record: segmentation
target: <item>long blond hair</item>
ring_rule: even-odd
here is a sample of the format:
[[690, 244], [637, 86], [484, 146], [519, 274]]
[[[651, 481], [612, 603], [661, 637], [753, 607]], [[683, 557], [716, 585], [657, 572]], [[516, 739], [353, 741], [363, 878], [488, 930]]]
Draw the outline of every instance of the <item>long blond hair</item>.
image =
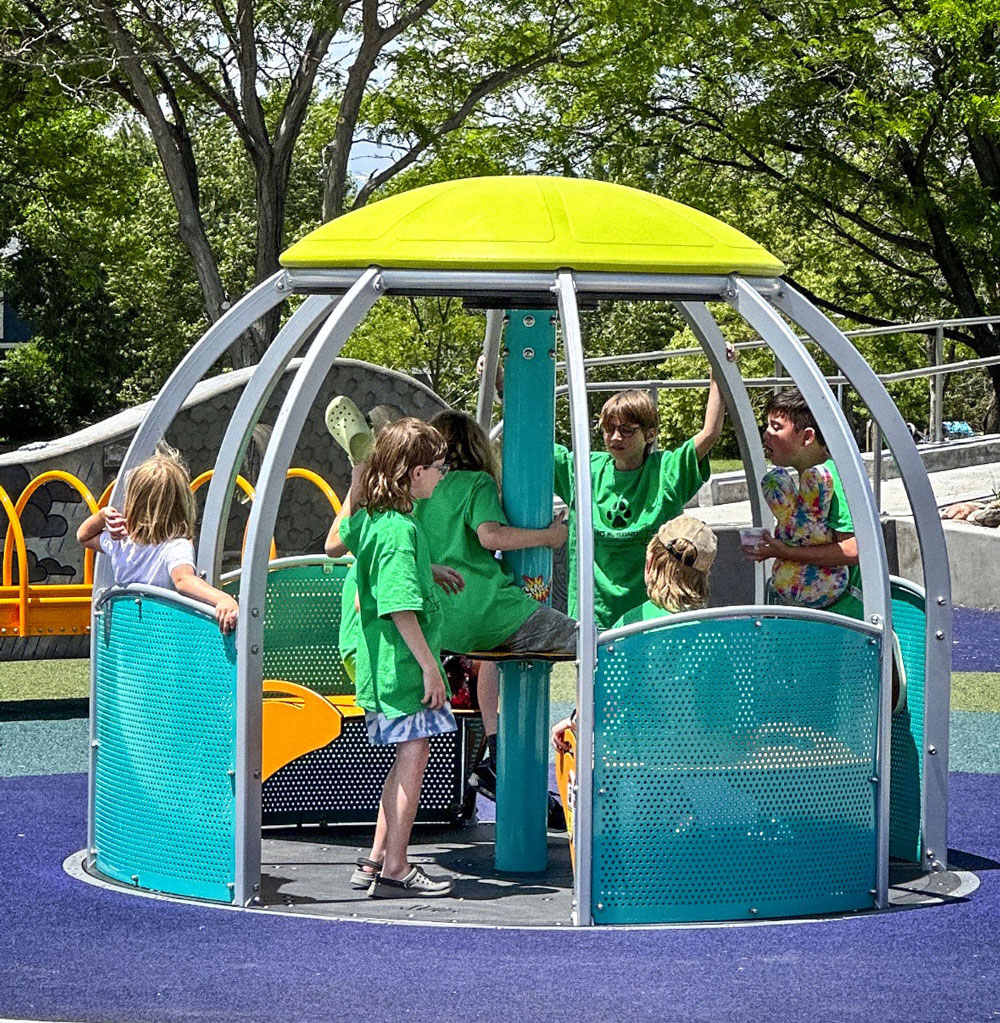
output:
[[[645, 567], [645, 580], [650, 601], [664, 610], [674, 612], [700, 609], [708, 605], [709, 598], [709, 573], [692, 566], [698, 550], [691, 541], [681, 537], [670, 540], [670, 547], [666, 546], [655, 534], [647, 546], [647, 555]], [[693, 563], [684, 564], [685, 559]]]
[[130, 473], [127, 480], [124, 511], [129, 537], [137, 543], [156, 544], [179, 538], [194, 539], [195, 504], [187, 469], [179, 452], [162, 443], [154, 455], [144, 461]]
[[415, 418], [407, 417], [384, 426], [377, 435], [374, 448], [362, 480], [369, 513], [392, 509], [405, 513], [412, 511], [413, 498], [410, 492], [410, 470], [418, 466], [426, 466], [443, 457], [448, 449], [445, 440], [434, 427]]
[[447, 444], [447, 456], [449, 464], [454, 470], [482, 471], [488, 473], [499, 486], [500, 481], [497, 461], [488, 437], [476, 421], [466, 413], [450, 410], [436, 413], [429, 422], [444, 438]]

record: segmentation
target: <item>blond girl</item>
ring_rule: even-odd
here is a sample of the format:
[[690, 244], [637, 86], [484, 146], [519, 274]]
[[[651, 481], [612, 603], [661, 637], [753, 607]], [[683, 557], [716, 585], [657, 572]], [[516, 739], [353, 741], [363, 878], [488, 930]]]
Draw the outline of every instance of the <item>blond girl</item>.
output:
[[196, 574], [193, 542], [195, 510], [187, 469], [176, 451], [162, 444], [156, 454], [143, 462], [128, 475], [124, 514], [109, 505], [90, 516], [79, 528], [76, 539], [85, 547], [102, 553], [110, 558], [116, 585], [139, 583], [173, 589], [186, 596], [212, 605], [221, 631], [226, 634], [235, 628], [238, 616], [238, 604], [233, 597], [212, 586]]

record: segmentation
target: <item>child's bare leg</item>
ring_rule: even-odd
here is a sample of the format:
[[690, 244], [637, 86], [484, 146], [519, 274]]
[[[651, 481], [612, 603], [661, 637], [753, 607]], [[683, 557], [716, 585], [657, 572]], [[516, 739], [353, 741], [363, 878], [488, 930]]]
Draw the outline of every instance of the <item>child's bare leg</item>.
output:
[[[424, 773], [429, 757], [429, 741], [426, 737], [399, 743], [396, 748], [396, 759], [384, 785], [376, 834], [376, 844], [380, 842], [379, 829], [384, 820], [384, 845], [383, 876], [398, 881], [408, 874], [411, 868], [407, 856], [407, 848], [418, 805]], [[374, 845], [372, 859], [376, 859]]]
[[368, 858], [375, 863], [384, 863], [386, 843], [387, 823], [384, 804], [386, 792], [394, 791], [396, 786], [395, 774], [398, 761], [398, 756], [387, 774], [383, 787], [383, 793], [379, 806], [374, 840]]
[[498, 664], [493, 661], [482, 661], [479, 668], [477, 689], [478, 699], [485, 736], [496, 735], [498, 728], [498, 707], [499, 673]]

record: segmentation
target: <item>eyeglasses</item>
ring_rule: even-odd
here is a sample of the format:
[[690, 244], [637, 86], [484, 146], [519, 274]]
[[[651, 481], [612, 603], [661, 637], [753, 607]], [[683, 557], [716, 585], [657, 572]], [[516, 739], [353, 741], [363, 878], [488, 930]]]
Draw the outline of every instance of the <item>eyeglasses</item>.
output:
[[426, 469], [433, 469], [437, 471], [442, 478], [447, 475], [451, 468], [451, 467], [447, 462], [439, 464], [433, 463], [421, 466]]
[[640, 426], [619, 424], [611, 425], [606, 424], [601, 427], [604, 434], [610, 437], [616, 432], [625, 440], [631, 439], [641, 428]]

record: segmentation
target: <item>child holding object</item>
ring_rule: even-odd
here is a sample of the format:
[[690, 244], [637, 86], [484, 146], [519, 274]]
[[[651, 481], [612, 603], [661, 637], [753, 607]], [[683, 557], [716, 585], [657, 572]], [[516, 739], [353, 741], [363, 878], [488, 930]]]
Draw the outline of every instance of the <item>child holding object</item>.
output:
[[[378, 898], [450, 895], [454, 885], [450, 878], [433, 879], [408, 860], [407, 849], [429, 754], [429, 738], [458, 728], [448, 702], [448, 688], [440, 661], [441, 606], [426, 537], [413, 515], [414, 501], [430, 497], [447, 472], [445, 441], [435, 429], [413, 418], [403, 418], [380, 431], [368, 464], [353, 476], [350, 499], [353, 512], [339, 522], [340, 538], [355, 555], [361, 631], [356, 654], [356, 701], [364, 710], [370, 744], [396, 746], [396, 756], [383, 787], [374, 840], [369, 857], [361, 859], [351, 881], [354, 888], [369, 884], [368, 895]], [[451, 571], [452, 585], [462, 586], [461, 576]]]
[[156, 454], [131, 471], [127, 479], [124, 514], [109, 505], [87, 518], [77, 531], [77, 540], [84, 546], [110, 557], [116, 585], [139, 583], [173, 589], [186, 596], [212, 605], [221, 631], [226, 634], [235, 628], [238, 616], [238, 604], [233, 597], [214, 587], [196, 574], [193, 542], [195, 506], [188, 473], [178, 452], [162, 444]]
[[[823, 608], [858, 619], [863, 616], [857, 546], [853, 525], [837, 469], [826, 448], [825, 441], [800, 391], [790, 388], [772, 396], [765, 409], [764, 450], [774, 467], [762, 480], [763, 493], [778, 520], [777, 537], [763, 529], [752, 546], [744, 546], [744, 555], [755, 562], [775, 558], [774, 587], [780, 598], [790, 604]], [[788, 467], [798, 472], [798, 486], [792, 481]]]

